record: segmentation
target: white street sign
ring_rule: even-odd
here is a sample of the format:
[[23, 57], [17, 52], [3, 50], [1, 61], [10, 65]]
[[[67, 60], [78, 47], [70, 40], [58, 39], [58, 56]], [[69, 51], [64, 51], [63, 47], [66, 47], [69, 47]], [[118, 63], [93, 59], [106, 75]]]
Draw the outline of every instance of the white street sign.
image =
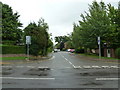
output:
[[100, 37], [98, 37], [98, 41], [99, 49], [99, 59], [101, 59], [101, 50], [100, 41]]
[[100, 45], [100, 37], [98, 37], [98, 45]]
[[26, 44], [31, 44], [31, 36], [26, 36]]

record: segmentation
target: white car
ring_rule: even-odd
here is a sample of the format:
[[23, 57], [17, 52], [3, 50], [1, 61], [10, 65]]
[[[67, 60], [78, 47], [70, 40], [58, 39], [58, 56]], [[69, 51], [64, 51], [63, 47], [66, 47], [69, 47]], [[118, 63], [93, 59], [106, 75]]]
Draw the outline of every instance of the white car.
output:
[[58, 50], [56, 49], [54, 49], [54, 52], [58, 52]]

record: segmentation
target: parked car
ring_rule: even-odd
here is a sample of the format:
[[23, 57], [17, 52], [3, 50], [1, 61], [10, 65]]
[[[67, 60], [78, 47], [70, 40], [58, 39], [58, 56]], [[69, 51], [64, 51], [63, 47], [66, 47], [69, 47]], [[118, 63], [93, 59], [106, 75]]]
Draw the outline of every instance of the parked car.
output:
[[58, 52], [58, 50], [56, 49], [54, 49], [54, 52]]
[[75, 49], [70, 49], [71, 54], [72, 53], [75, 52]]

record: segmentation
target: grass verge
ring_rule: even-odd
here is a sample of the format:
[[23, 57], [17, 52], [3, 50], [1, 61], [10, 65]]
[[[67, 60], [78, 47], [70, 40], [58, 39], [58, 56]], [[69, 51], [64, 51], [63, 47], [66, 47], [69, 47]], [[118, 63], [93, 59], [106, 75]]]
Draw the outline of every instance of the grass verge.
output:
[[[99, 58], [99, 56], [92, 54], [79, 54], [79, 55], [91, 57], [95, 58]], [[120, 60], [120, 59], [116, 58], [108, 57], [101, 57], [101, 59], [105, 59], [116, 60]]]
[[25, 57], [2, 57], [0, 60], [2, 59], [3, 60], [25, 60], [27, 58]]

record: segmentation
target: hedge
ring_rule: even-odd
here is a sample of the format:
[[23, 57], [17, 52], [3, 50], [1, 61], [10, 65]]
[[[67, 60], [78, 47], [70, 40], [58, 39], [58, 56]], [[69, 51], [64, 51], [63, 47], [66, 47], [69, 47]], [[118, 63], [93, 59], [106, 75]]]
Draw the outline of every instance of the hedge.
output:
[[116, 56], [120, 59], [120, 48], [117, 48], [115, 52]]
[[8, 45], [12, 45], [16, 44], [16, 41], [12, 41], [6, 40], [1, 42], [3, 43], [1, 44]]
[[2, 48], [2, 54], [25, 54], [26, 50], [25, 52], [25, 46], [16, 46], [12, 45], [8, 46], [7, 45], [3, 45]]
[[75, 53], [85, 53], [84, 49], [75, 49]]

